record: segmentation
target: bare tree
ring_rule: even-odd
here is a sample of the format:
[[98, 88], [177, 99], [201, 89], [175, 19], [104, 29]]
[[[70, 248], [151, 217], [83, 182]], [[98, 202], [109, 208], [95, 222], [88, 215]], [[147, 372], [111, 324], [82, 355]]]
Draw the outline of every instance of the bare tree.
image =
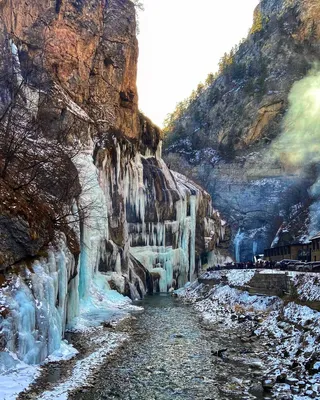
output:
[[[19, 61], [18, 49], [13, 47], [12, 59], [8, 58], [7, 63], [2, 62], [0, 73], [0, 87], [5, 88], [6, 94], [0, 101], [0, 190], [9, 205], [11, 200], [22, 199], [27, 199], [23, 204], [44, 204], [43, 215], [37, 217], [50, 221], [51, 231], [60, 230], [72, 237], [69, 221], [69, 217], [84, 219], [94, 204], [88, 204], [83, 208], [78, 201], [78, 214], [74, 215], [74, 206], [82, 191], [79, 179], [79, 173], [74, 161], [81, 151], [81, 142], [77, 140], [70, 141], [75, 125], [75, 118], [70, 118], [67, 123], [59, 124], [59, 117], [62, 109], [54, 110], [54, 118], [58, 119], [54, 125], [54, 134], [47, 134], [53, 130], [49, 120], [39, 117], [40, 110], [44, 108], [48, 99], [52, 95], [51, 90], [54, 84], [50, 76], [38, 64], [36, 78], [34, 64], [22, 71]], [[84, 190], [90, 190], [90, 182]], [[21, 205], [21, 212], [26, 212]]]

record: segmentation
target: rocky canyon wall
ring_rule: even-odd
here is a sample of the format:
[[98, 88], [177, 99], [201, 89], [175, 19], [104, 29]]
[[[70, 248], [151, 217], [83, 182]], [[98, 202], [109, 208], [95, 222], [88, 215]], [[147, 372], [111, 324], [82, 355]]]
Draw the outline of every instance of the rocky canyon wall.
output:
[[[301, 210], [308, 208], [310, 204], [308, 190], [315, 178], [312, 171], [304, 169], [294, 170], [289, 167], [285, 158], [275, 152], [274, 142], [283, 129], [283, 119], [289, 107], [288, 96], [294, 83], [304, 78], [320, 58], [319, 35], [319, 3], [314, 0], [261, 0], [254, 13], [254, 22], [247, 38], [242, 41], [238, 47], [225, 58], [220, 67], [220, 72], [183, 105], [183, 112], [177, 113], [169, 125], [164, 148], [165, 159], [173, 168], [186, 171], [209, 191], [218, 207], [229, 219], [235, 240], [234, 250], [238, 255], [238, 261], [244, 261], [252, 258], [253, 254], [263, 253], [264, 248], [269, 247], [276, 232], [281, 223], [297, 218]], [[294, 240], [305, 237], [308, 226], [295, 227]]]
[[74, 325], [81, 315], [90, 313], [92, 309], [101, 311], [115, 301], [126, 302], [115, 290], [134, 299], [142, 297], [146, 292], [165, 291], [182, 285], [196, 276], [201, 264], [220, 257], [218, 245], [225, 240], [226, 224], [212, 207], [210, 196], [200, 187], [181, 175], [170, 170], [161, 158], [162, 135], [159, 129], [138, 111], [136, 76], [138, 49], [136, 37], [135, 8], [128, 0], [26, 1], [13, 0], [0, 2], [2, 60], [1, 65], [1, 142], [1, 208], [0, 231], [1, 235], [0, 318], [1, 348], [14, 352], [27, 363], [37, 363], [60, 348], [66, 326]]

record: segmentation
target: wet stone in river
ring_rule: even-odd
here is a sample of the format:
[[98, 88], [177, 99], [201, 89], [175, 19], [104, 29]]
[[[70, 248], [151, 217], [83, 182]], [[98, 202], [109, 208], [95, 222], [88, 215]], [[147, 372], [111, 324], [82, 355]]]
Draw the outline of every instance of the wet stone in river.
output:
[[[182, 400], [213, 399], [217, 400], [264, 399], [259, 377], [253, 380], [250, 363], [260, 362], [254, 354], [243, 352], [244, 344], [237, 338], [237, 334], [231, 330], [227, 331], [218, 324], [209, 330], [204, 330], [201, 326], [197, 315], [193, 308], [167, 295], [160, 295], [147, 298], [144, 302], [145, 312], [137, 316], [136, 320], [131, 321], [133, 334], [133, 339], [126, 344], [111, 361], [106, 362], [92, 388], [85, 392], [76, 392], [70, 398], [80, 400], [96, 400], [105, 398], [127, 400], [166, 400], [173, 399]], [[214, 356], [214, 352], [219, 353], [218, 357]], [[252, 347], [251, 343], [247, 345]]]

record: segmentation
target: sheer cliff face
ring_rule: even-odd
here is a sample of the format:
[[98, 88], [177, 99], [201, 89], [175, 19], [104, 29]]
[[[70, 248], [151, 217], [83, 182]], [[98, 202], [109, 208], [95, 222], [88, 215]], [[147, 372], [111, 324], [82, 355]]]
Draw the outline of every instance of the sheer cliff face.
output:
[[[43, 80], [36, 71], [47, 73], [65, 94], [78, 104], [86, 111], [98, 130], [104, 130], [110, 125], [121, 130], [124, 135], [131, 138], [139, 138], [137, 111], [138, 99], [136, 85], [137, 62], [138, 48], [135, 29], [135, 10], [130, 2], [121, 0], [105, 1], [96, 0], [88, 1], [67, 1], [63, 0], [49, 1], [25, 1], [15, 0], [11, 2], [3, 1], [1, 13], [6, 32], [19, 46], [25, 78], [36, 84]], [[65, 100], [63, 95], [60, 101]]]
[[255, 11], [254, 23], [248, 38], [241, 43], [231, 62], [214, 82], [203, 90], [174, 124], [165, 141], [165, 159], [173, 168], [190, 171], [191, 176], [203, 184], [212, 196], [215, 203], [230, 219], [234, 234], [238, 233], [236, 244], [241, 233], [241, 259], [251, 258], [253, 252], [263, 252], [264, 247], [268, 247], [284, 214], [289, 213], [290, 207], [302, 201], [308, 196], [306, 190], [298, 199], [297, 193], [303, 180], [286, 170], [281, 161], [275, 159], [271, 153], [270, 148], [274, 140], [281, 132], [283, 118], [288, 107], [288, 95], [294, 83], [304, 77], [314, 62], [318, 62], [320, 57], [319, 36], [319, 2], [315, 0], [262, 0]]
[[[213, 220], [204, 224], [196, 217], [207, 218], [213, 214], [209, 196], [200, 188], [190, 183], [178, 182], [161, 159], [161, 131], [138, 112], [136, 82], [138, 48], [135, 33], [135, 8], [131, 2], [122, 0], [100, 1], [19, 2], [2, 2], [3, 44], [11, 52], [6, 55], [10, 66], [10, 58], [15, 57], [13, 67], [22, 82], [32, 90], [38, 90], [39, 96], [36, 101], [37, 114], [41, 127], [49, 139], [60, 133], [67, 144], [78, 139], [86, 146], [85, 154], [75, 155], [75, 163], [80, 171], [80, 178], [89, 169], [82, 159], [91, 153], [99, 175], [99, 182], [106, 204], [100, 211], [106, 228], [103, 234], [95, 232], [93, 236], [101, 236], [99, 259], [93, 261], [96, 269], [98, 264], [102, 270], [128, 273], [130, 265], [141, 274], [136, 277], [137, 286], [143, 291], [148, 275], [146, 269], [157, 266], [158, 270], [169, 265], [171, 272], [164, 273], [157, 271], [157, 276], [163, 275], [162, 290], [176, 285], [184, 283], [193, 277], [196, 272], [202, 253], [213, 248], [220, 238], [220, 221], [215, 228]], [[82, 178], [82, 195], [86, 198], [91, 196], [90, 182], [95, 178], [91, 175]], [[92, 227], [87, 228], [84, 220], [82, 240], [91, 241]], [[134, 253], [139, 261], [133, 267], [130, 253]], [[144, 245], [148, 248], [149, 259], [142, 257]], [[166, 246], [172, 247], [174, 257], [166, 250]], [[90, 208], [97, 208], [86, 204], [85, 208], [92, 214]], [[157, 255], [162, 252], [166, 253], [165, 258]], [[66, 128], [61, 131], [58, 127], [62, 125]], [[130, 247], [140, 249], [130, 251]], [[134, 280], [128, 275], [128, 281]]]
[[[23, 142], [15, 161], [4, 171], [6, 153], [2, 152], [0, 186], [1, 200], [0, 249], [0, 331], [3, 339], [0, 345], [18, 354], [19, 358], [29, 363], [39, 362], [60, 346], [66, 324], [72, 325], [75, 318], [89, 309], [111, 304], [107, 292], [114, 289], [135, 299], [153, 291], [165, 291], [182, 285], [195, 277], [202, 263], [221, 261], [217, 247], [225, 238], [226, 225], [212, 206], [209, 194], [185, 177], [170, 170], [161, 158], [161, 131], [137, 110], [138, 99], [136, 87], [137, 47], [134, 4], [126, 0], [93, 1], [0, 1], [2, 26], [0, 38], [2, 52], [1, 77], [7, 73], [10, 79], [1, 79], [1, 112], [6, 114], [3, 119], [12, 132], [9, 142]], [[40, 166], [22, 188], [11, 186], [26, 169], [20, 160], [31, 158], [31, 163]], [[8, 144], [6, 132], [1, 124], [0, 137], [3, 143]], [[19, 129], [14, 132], [11, 115], [20, 122]], [[67, 157], [65, 163], [59, 162], [61, 150]], [[14, 339], [16, 331], [23, 334], [19, 340]]]
[[[39, 362], [59, 348], [66, 324], [71, 325], [77, 316], [93, 308], [110, 305], [110, 288], [136, 299], [151, 291], [165, 291], [182, 285], [195, 277], [202, 263], [223, 261], [217, 248], [225, 238], [226, 225], [212, 206], [209, 194], [185, 177], [170, 170], [161, 158], [161, 131], [138, 111], [136, 86], [137, 48], [134, 4], [126, 0], [93, 1], [0, 1], [2, 26], [0, 37], [2, 56], [2, 75], [8, 73], [12, 82], [11, 87], [6, 79], [0, 81], [2, 90], [1, 110], [14, 109], [14, 115], [18, 117], [17, 106], [24, 111], [17, 139], [23, 134], [24, 142], [45, 158], [39, 180], [38, 174], [23, 191], [16, 189], [11, 197], [20, 204], [2, 202], [1, 211], [5, 217], [0, 219], [1, 266], [0, 283], [0, 330], [3, 340], [0, 345], [18, 354], [18, 358], [30, 363]], [[54, 144], [65, 145], [54, 149], [72, 151], [64, 168], [60, 162], [50, 165], [51, 171], [45, 170]], [[23, 173], [17, 160], [9, 171], [14, 182], [14, 170]], [[0, 180], [4, 187], [11, 187], [6, 174]], [[68, 199], [63, 200], [70, 185], [73, 189]], [[17, 341], [12, 333], [23, 333]], [[27, 130], [35, 124], [37, 128], [31, 133]], [[63, 171], [57, 175], [56, 168]]]

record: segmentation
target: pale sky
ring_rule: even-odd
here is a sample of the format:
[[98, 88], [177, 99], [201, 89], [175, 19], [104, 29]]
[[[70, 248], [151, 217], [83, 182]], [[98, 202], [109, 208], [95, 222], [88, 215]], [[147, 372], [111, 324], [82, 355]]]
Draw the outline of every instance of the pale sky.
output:
[[139, 14], [140, 33], [138, 37], [140, 51], [138, 69], [138, 80], [139, 102], [140, 109], [157, 124], [161, 127], [167, 114], [173, 111], [177, 103], [190, 95], [200, 82], [204, 82], [209, 72], [214, 72], [218, 69], [217, 64], [222, 55], [227, 52], [244, 37], [246, 37], [252, 23], [254, 9], [260, 0], [143, 0], [145, 10]]

